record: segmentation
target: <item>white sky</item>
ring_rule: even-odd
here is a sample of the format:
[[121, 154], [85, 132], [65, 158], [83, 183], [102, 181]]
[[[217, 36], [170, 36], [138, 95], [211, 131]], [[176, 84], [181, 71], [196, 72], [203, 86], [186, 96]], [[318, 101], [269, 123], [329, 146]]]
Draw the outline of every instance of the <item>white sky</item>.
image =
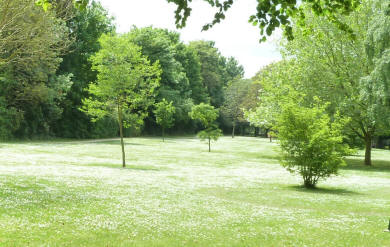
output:
[[133, 25], [140, 27], [151, 26], [161, 28], [165, 28], [179, 32], [183, 41], [187, 43], [193, 40], [211, 40], [215, 41], [216, 46], [225, 57], [233, 56], [245, 67], [245, 77], [252, 77], [262, 67], [272, 62], [280, 59], [280, 55], [276, 48], [276, 38], [271, 39], [265, 43], [260, 44], [258, 41], [260, 37], [259, 29], [248, 23], [249, 16], [255, 12], [256, 8], [256, 0], [236, 0], [231, 9], [227, 12], [226, 19], [209, 30], [201, 32], [202, 26], [212, 20], [215, 10], [202, 0], [193, 0], [192, 5], [192, 13], [188, 20], [185, 28], [177, 30], [175, 26], [174, 10], [176, 5], [167, 3], [167, 0], [99, 0], [102, 4], [109, 12], [114, 17], [118, 32], [128, 32]]

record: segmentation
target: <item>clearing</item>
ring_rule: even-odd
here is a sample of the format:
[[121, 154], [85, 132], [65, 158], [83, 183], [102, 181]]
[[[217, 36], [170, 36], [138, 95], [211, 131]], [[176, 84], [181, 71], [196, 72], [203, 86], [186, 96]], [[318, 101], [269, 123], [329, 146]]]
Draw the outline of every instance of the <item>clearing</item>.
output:
[[390, 246], [390, 233], [385, 233], [390, 215], [390, 150], [373, 150], [373, 168], [361, 166], [363, 158], [360, 154], [348, 159], [349, 165], [341, 170], [340, 176], [319, 182], [319, 190], [307, 190], [300, 187], [301, 178], [290, 174], [278, 164], [277, 145], [265, 139], [245, 137], [224, 137], [212, 145], [212, 153], [207, 153], [207, 145], [194, 137], [168, 138], [164, 144], [160, 138], [126, 138], [127, 168], [122, 170], [119, 140], [0, 143], [0, 246], [196, 246]]

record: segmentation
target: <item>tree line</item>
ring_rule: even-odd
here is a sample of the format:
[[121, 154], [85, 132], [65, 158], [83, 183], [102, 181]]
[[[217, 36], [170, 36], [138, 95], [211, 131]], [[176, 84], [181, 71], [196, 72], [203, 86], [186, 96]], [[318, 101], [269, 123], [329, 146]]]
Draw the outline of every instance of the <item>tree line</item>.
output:
[[[235, 58], [223, 56], [212, 41], [194, 41], [184, 44], [177, 32], [151, 27], [140, 28], [134, 27], [126, 34], [116, 34], [113, 19], [98, 2], [92, 1], [83, 8], [79, 8], [70, 0], [51, 1], [49, 5], [40, 6], [40, 2], [32, 0], [0, 0], [1, 21], [0, 62], [0, 138], [4, 140], [13, 138], [24, 139], [56, 137], [67, 138], [93, 138], [117, 136], [120, 130], [117, 117], [113, 117], [114, 109], [108, 114], [102, 114], [98, 117], [91, 115], [85, 107], [85, 102], [98, 93], [93, 90], [103, 72], [97, 63], [98, 55], [104, 45], [123, 46], [123, 50], [112, 50], [112, 59], [128, 62], [129, 57], [122, 57], [125, 52], [138, 52], [151, 64], [159, 64], [159, 81], [152, 94], [153, 104], [147, 105], [141, 121], [130, 114], [124, 113], [123, 117], [129, 121], [122, 130], [125, 136], [141, 134], [161, 135], [162, 130], [180, 133], [193, 133], [202, 128], [202, 123], [191, 118], [190, 113], [194, 105], [208, 104], [221, 111], [215, 123], [226, 132], [236, 128], [237, 124], [246, 122], [242, 114], [243, 94], [251, 94], [252, 81], [243, 79], [244, 69]], [[163, 104], [169, 104], [174, 110], [168, 125], [161, 117]], [[116, 71], [119, 77], [125, 74], [111, 69], [107, 72], [107, 78], [114, 78]], [[235, 94], [239, 86], [240, 97]]]

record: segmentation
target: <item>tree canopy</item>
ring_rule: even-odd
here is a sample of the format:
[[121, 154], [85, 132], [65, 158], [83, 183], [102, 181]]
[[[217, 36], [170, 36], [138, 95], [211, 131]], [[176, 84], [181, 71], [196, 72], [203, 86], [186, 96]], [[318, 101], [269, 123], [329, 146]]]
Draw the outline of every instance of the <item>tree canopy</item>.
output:
[[[254, 14], [249, 17], [249, 22], [259, 27], [262, 41], [266, 40], [266, 36], [270, 36], [274, 32], [276, 28], [283, 27], [286, 36], [290, 41], [294, 36], [292, 30], [293, 25], [291, 17], [298, 17], [302, 23], [305, 19], [305, 12], [303, 8], [301, 8], [302, 4], [307, 4], [313, 12], [320, 16], [324, 16], [329, 20], [337, 25], [341, 30], [349, 30], [349, 27], [339, 18], [338, 14], [348, 14], [357, 8], [361, 1], [362, 0], [351, 0], [347, 1], [343, 0], [304, 0], [300, 1], [294, 0], [257, 0], [257, 6]], [[211, 6], [216, 8], [216, 12], [212, 21], [204, 25], [202, 29], [207, 30], [225, 18], [227, 11], [231, 8], [235, 1], [233, 0], [226, 0], [222, 1], [218, 0], [203, 0]], [[176, 4], [177, 8], [175, 12], [176, 25], [179, 29], [185, 26], [188, 18], [191, 14], [192, 9], [190, 4], [192, 0], [166, 0], [169, 2]]]
[[211, 140], [215, 140], [215, 141], [222, 135], [222, 131], [218, 128], [215, 122], [219, 115], [219, 111], [212, 106], [208, 104], [201, 103], [201, 104], [193, 106], [192, 110], [189, 114], [192, 119], [200, 121], [202, 125], [203, 125], [205, 129], [199, 132], [198, 133], [198, 137], [202, 140], [208, 140], [208, 151], [211, 152]]
[[99, 40], [101, 48], [91, 59], [93, 66], [92, 68], [98, 72], [96, 84], [90, 84], [88, 90], [91, 96], [83, 100], [83, 106], [82, 110], [92, 116], [94, 121], [109, 116], [117, 117], [120, 133], [122, 148], [122, 159], [123, 167], [125, 167], [125, 157], [123, 137], [123, 125], [134, 127], [138, 127], [143, 124], [143, 120], [147, 115], [148, 109], [154, 102], [154, 98], [155, 90], [159, 85], [161, 70], [158, 62], [151, 64], [147, 58], [141, 54], [141, 48], [134, 44], [128, 36], [112, 36], [103, 34]]

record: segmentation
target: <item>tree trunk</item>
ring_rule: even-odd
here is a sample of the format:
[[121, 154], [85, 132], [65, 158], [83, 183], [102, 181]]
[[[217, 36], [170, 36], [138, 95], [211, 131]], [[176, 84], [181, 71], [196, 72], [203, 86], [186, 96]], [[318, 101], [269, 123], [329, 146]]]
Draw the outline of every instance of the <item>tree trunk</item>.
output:
[[371, 160], [372, 141], [372, 138], [370, 134], [367, 134], [365, 137], [365, 158], [364, 163], [366, 166], [370, 166], [372, 165]]
[[235, 134], [235, 121], [233, 121], [232, 124], [232, 138], [234, 138]]
[[164, 126], [162, 129], [162, 134], [163, 142], [165, 142], [165, 137], [164, 139], [165, 133]]
[[209, 152], [211, 152], [210, 143], [211, 141], [209, 136], [208, 140], [209, 150]]
[[122, 165], [124, 169], [126, 167], [125, 160], [125, 152], [124, 148], [123, 133], [123, 116], [122, 109], [119, 103], [118, 104], [118, 117], [120, 132], [121, 145], [122, 151]]
[[259, 128], [258, 127], [254, 127], [254, 137], [257, 137], [259, 134]]

